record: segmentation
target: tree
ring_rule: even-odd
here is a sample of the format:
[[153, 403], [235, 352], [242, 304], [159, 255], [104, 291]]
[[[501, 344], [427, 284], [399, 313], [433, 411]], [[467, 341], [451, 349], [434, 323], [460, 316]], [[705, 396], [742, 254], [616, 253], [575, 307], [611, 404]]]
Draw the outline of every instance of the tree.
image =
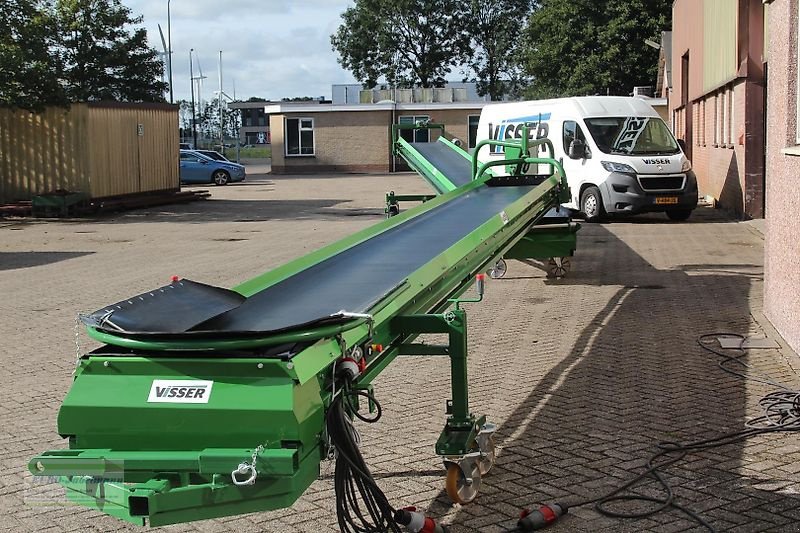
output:
[[58, 74], [59, 66], [50, 53], [56, 26], [52, 18], [39, 0], [4, 0], [0, 5], [0, 106], [5, 106], [36, 110], [48, 105], [65, 103], [65, 96], [58, 82]]
[[600, 94], [628, 95], [635, 85], [651, 85], [657, 75], [658, 52], [644, 44], [645, 39], [655, 37], [668, 26], [671, 14], [672, 0], [541, 0], [530, 18], [525, 32], [524, 55], [524, 71], [535, 79], [526, 96], [534, 98]]
[[355, 0], [355, 5], [347, 9], [342, 15], [343, 22], [331, 39], [333, 50], [339, 53], [339, 63], [367, 87], [374, 87], [382, 76], [390, 84], [400, 86], [442, 86], [445, 82], [445, 76], [451, 68], [460, 65], [467, 43], [459, 16], [461, 3], [457, 0]]
[[64, 66], [63, 83], [68, 98], [73, 101], [106, 100], [137, 101], [164, 101], [163, 94], [167, 86], [159, 80], [163, 69], [163, 65], [154, 49], [148, 46], [144, 28], [130, 28], [141, 23], [142, 17], [133, 17], [130, 9], [122, 5], [119, 0], [56, 0], [55, 13], [61, 32], [59, 45], [56, 52]]
[[[220, 110], [219, 101], [216, 96], [214, 99], [206, 102], [203, 110], [198, 113], [198, 123], [200, 131], [204, 138], [219, 139], [220, 135]], [[222, 111], [224, 134], [226, 138], [234, 138], [238, 137], [240, 118], [239, 110], [229, 108], [223, 102]], [[191, 103], [188, 107], [190, 119], [191, 117]]]
[[477, 82], [477, 92], [482, 96], [488, 94], [492, 100], [498, 100], [507, 94], [514, 95], [522, 84], [520, 35], [531, 9], [531, 0], [471, 0], [465, 3], [465, 11], [462, 19], [465, 33], [469, 35], [470, 43], [466, 57], [466, 65], [475, 76], [471, 79]]

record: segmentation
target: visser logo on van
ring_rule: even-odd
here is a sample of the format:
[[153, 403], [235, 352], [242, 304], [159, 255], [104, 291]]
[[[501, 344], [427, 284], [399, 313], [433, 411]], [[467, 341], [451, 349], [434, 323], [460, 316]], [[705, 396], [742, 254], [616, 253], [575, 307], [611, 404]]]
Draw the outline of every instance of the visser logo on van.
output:
[[208, 403], [213, 385], [213, 381], [198, 380], [161, 380], [155, 379], [152, 383], [147, 403]]
[[[548, 137], [549, 131], [549, 127], [548, 122], [551, 117], [551, 113], [542, 113], [540, 114], [504, 119], [498, 124], [489, 123], [489, 138], [493, 140], [497, 140], [520, 139], [522, 136], [523, 126], [527, 126], [529, 130], [528, 136], [530, 140], [539, 139]], [[504, 153], [503, 147], [491, 146], [490, 154], [500, 154]]]
[[654, 159], [650, 159], [644, 158], [642, 160], [644, 164], [651, 165], [668, 165], [670, 164], [670, 160], [665, 158]]

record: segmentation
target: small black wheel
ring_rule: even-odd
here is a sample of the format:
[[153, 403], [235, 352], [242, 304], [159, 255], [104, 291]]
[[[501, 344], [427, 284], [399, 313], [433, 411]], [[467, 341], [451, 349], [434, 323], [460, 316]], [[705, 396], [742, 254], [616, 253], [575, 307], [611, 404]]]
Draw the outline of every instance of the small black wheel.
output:
[[390, 204], [387, 208], [387, 212], [388, 218], [390, 218], [399, 214], [400, 213], [400, 209], [398, 204]]
[[595, 186], [588, 186], [581, 195], [580, 209], [585, 215], [586, 222], [597, 222], [601, 220], [605, 214], [602, 197], [599, 189]]
[[223, 170], [216, 170], [212, 175], [212, 181], [218, 186], [224, 186], [229, 182], [230, 178], [229, 174]]
[[568, 257], [553, 257], [549, 259], [547, 267], [547, 277], [558, 279], [565, 277], [569, 272], [571, 268], [571, 263]]
[[691, 209], [673, 209], [665, 211], [669, 219], [675, 221], [684, 221], [688, 219], [691, 215], [692, 211]]

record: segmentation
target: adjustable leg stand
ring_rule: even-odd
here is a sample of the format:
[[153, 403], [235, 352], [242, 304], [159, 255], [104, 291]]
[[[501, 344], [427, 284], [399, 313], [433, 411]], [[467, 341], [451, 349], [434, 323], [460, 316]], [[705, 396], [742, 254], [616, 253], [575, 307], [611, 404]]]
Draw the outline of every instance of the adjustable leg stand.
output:
[[447, 493], [457, 503], [468, 503], [476, 497], [480, 486], [481, 475], [488, 472], [494, 462], [494, 446], [491, 435], [496, 428], [491, 424], [487, 424], [485, 416], [477, 417], [470, 412], [468, 394], [469, 385], [467, 371], [467, 327], [466, 312], [460, 308], [441, 314], [411, 315], [398, 317], [404, 331], [418, 333], [446, 333], [449, 337], [449, 345], [436, 347], [428, 345], [404, 345], [402, 352], [408, 354], [413, 352], [431, 354], [437, 353], [449, 356], [451, 368], [451, 389], [452, 399], [447, 402], [447, 421], [435, 447], [437, 455], [442, 456], [447, 470]]

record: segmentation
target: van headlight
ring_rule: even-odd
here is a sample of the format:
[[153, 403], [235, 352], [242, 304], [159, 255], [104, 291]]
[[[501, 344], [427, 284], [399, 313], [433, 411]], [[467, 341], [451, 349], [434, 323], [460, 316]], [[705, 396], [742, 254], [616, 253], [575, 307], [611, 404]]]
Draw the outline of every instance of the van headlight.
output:
[[682, 163], [681, 172], [687, 172], [691, 170], [692, 169], [692, 165], [690, 161], [686, 160]]
[[606, 161], [600, 161], [603, 168], [609, 172], [613, 172], [629, 174], [636, 174], [635, 169], [629, 165], [622, 163]]

